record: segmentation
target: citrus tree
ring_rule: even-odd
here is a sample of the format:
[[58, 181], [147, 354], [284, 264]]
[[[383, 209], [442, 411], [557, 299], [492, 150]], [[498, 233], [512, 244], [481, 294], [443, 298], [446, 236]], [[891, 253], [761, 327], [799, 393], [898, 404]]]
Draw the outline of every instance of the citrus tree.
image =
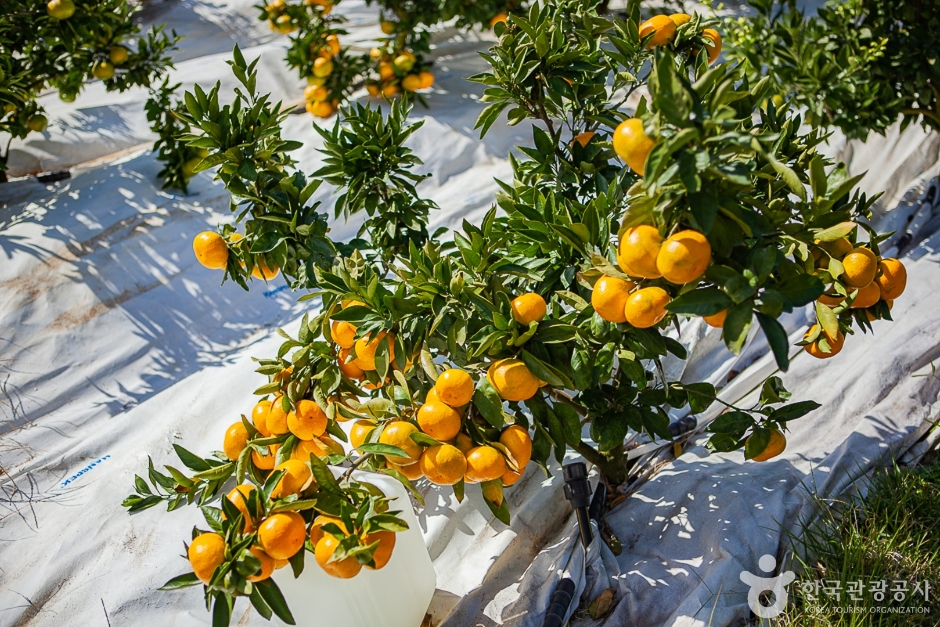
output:
[[[428, 234], [426, 224], [434, 204], [419, 197], [418, 159], [404, 144], [416, 128], [400, 103], [383, 112], [351, 106], [324, 136], [325, 166], [309, 176], [297, 170], [288, 154], [300, 146], [280, 136], [281, 107], [256, 91], [254, 69], [236, 48], [232, 68], [242, 85], [231, 105], [219, 106], [219, 87], [187, 94], [187, 144], [210, 151], [196, 170], [213, 168], [231, 194], [237, 224], [195, 236], [194, 251], [200, 262], [244, 286], [281, 274], [315, 306], [275, 354], [259, 359], [261, 401], [223, 436], [223, 450], [206, 459], [176, 448], [192, 476], [167, 466], [168, 475], [149, 468], [152, 490], [142, 477], [124, 504], [134, 511], [167, 501], [170, 509], [195, 501], [202, 505], [213, 538], [208, 562], [189, 549], [193, 570], [168, 586], [204, 583], [207, 597], [227, 617], [234, 596], [247, 595], [262, 613], [277, 606], [252, 583], [266, 581], [264, 527], [280, 507], [298, 512], [291, 565], [303, 564], [304, 546], [334, 576], [354, 575], [358, 565], [375, 567], [383, 544], [368, 534], [403, 528], [378, 506], [369, 510], [353, 467], [393, 476], [413, 491], [418, 480], [451, 487], [459, 500], [476, 483], [496, 519], [510, 521], [505, 492], [535, 464], [545, 471], [571, 447], [592, 463], [611, 486], [623, 485], [633, 469], [624, 445], [638, 436], [673, 442], [667, 409], [685, 407], [695, 415], [719, 401], [726, 410], [707, 426], [713, 451], [744, 449], [746, 459], [764, 462], [784, 450], [786, 425], [819, 407], [814, 401], [791, 402], [779, 376], [767, 379], [755, 404], [745, 407], [720, 402], [711, 383], [668, 380], [661, 360], [688, 357], [675, 332], [688, 323], [717, 327], [730, 351], [740, 352], [754, 324], [764, 332], [781, 371], [788, 369], [790, 346], [779, 316], [811, 304], [819, 320], [800, 343], [813, 358], [832, 358], [856, 331], [870, 331], [905, 288], [904, 265], [878, 256], [879, 236], [863, 224], [873, 200], [854, 189], [858, 181], [818, 152], [824, 133], [803, 127], [801, 117], [772, 103], [769, 79], [752, 84], [741, 67], [715, 63], [723, 41], [717, 29], [697, 15], [658, 15], [644, 21], [635, 7], [624, 21], [598, 15], [593, 0], [563, 0], [514, 15], [495, 27], [500, 41], [484, 56], [491, 69], [470, 79], [486, 86], [478, 128], [489, 133], [506, 115], [509, 124], [532, 121], [532, 143], [510, 156], [515, 180], [501, 183], [496, 205], [477, 223]], [[336, 215], [366, 217], [359, 235], [348, 242], [332, 241], [319, 205], [309, 200], [323, 180], [337, 187]], [[258, 495], [253, 505], [238, 510], [245, 494]], [[639, 95], [637, 108], [627, 114], [624, 103]], [[220, 497], [234, 475], [236, 490]], [[368, 510], [384, 518], [371, 526]]]
[[94, 79], [101, 80], [108, 91], [123, 91], [135, 85], [147, 85], [171, 65], [169, 52], [176, 40], [156, 28], [139, 37], [140, 27], [133, 22], [133, 15], [140, 7], [121, 0], [0, 0], [0, 101], [3, 107], [0, 117], [0, 135], [7, 135], [6, 147], [0, 154], [0, 181], [5, 181], [9, 147], [12, 140], [45, 130], [48, 120], [36, 100], [42, 91], [49, 88], [57, 89], [61, 100], [72, 102], [86, 83]]
[[410, 96], [427, 105], [421, 93], [434, 85], [432, 63], [428, 57], [431, 41], [431, 28], [445, 22], [452, 22], [459, 28], [490, 27], [505, 20], [508, 11], [521, 8], [517, 0], [488, 0], [484, 2], [469, 2], [465, 0], [440, 0], [416, 2], [412, 0], [382, 0], [378, 2], [381, 28], [385, 36], [367, 54], [357, 53], [341, 45], [339, 37], [347, 33], [339, 27], [346, 20], [332, 12], [334, 3], [329, 0], [305, 0], [299, 3], [291, 3], [286, 0], [275, 0], [265, 5], [258, 5], [261, 20], [267, 20], [274, 31], [291, 36], [286, 60], [309, 84], [304, 93], [307, 111], [319, 117], [333, 116], [356, 88], [364, 86], [372, 97]]
[[864, 137], [872, 130], [881, 133], [900, 118], [904, 127], [918, 120], [925, 128], [940, 129], [940, 68], [936, 63], [940, 50], [940, 2], [936, 0], [901, 0], [889, 2], [874, 0], [832, 0], [818, 10], [818, 15], [807, 18], [794, 0], [750, 0], [757, 12], [752, 16], [729, 20], [725, 27], [729, 43], [728, 58], [743, 62], [751, 81], [766, 75], [771, 81], [774, 93], [806, 109], [807, 121], [813, 124], [837, 126], [850, 137]]
[[180, 113], [184, 111], [182, 101], [173, 97], [180, 84], [170, 85], [167, 77], [160, 85], [151, 88], [145, 107], [147, 119], [151, 124], [150, 128], [158, 137], [153, 146], [156, 157], [164, 165], [157, 176], [164, 180], [163, 188], [177, 188], [187, 194], [189, 180], [193, 177], [195, 166], [208, 156], [208, 151], [202, 148], [194, 148], [181, 141], [180, 137], [189, 130], [183, 121]]

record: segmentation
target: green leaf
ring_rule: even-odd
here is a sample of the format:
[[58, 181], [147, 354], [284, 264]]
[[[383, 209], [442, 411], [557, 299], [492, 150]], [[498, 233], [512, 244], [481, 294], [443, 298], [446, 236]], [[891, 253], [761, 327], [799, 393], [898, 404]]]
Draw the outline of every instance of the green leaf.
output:
[[296, 624], [282, 593], [275, 582], [271, 578], [253, 584], [258, 588], [262, 597], [277, 617], [287, 624], [292, 625]]
[[786, 372], [789, 365], [789, 341], [785, 330], [776, 319], [762, 313], [757, 312], [756, 315], [761, 327], [764, 332], [775, 358], [777, 364], [781, 371]]
[[838, 319], [831, 308], [817, 301], [815, 304], [815, 309], [819, 325], [829, 337], [836, 338], [839, 332], [839, 324]]
[[761, 389], [760, 404], [765, 405], [783, 402], [791, 397], [791, 393], [787, 391], [780, 377], [772, 376], [765, 380]]
[[688, 400], [692, 413], [697, 414], [704, 412], [714, 401], [716, 397], [716, 390], [713, 384], [705, 382], [686, 384], [683, 386], [688, 395]]
[[500, 428], [505, 424], [505, 416], [503, 410], [503, 402], [498, 393], [489, 381], [487, 377], [481, 377], [473, 396], [472, 401], [479, 412], [493, 427]]
[[522, 360], [533, 375], [552, 386], [561, 388], [572, 389], [573, 385], [564, 374], [536, 357], [527, 350], [523, 349], [520, 355]]
[[753, 316], [752, 305], [751, 301], [745, 301], [731, 308], [726, 318], [723, 330], [723, 337], [727, 346], [732, 353], [736, 354], [740, 353], [747, 338], [752, 322]]
[[378, 443], [364, 443], [358, 447], [358, 450], [363, 453], [370, 453], [383, 456], [404, 458], [409, 457], [407, 453], [398, 447], [386, 444]]
[[857, 223], [850, 221], [846, 221], [820, 231], [815, 236], [816, 239], [822, 242], [832, 242], [843, 238], [850, 234], [857, 226]]
[[717, 417], [707, 428], [707, 431], [714, 433], [728, 434], [733, 436], [738, 440], [749, 429], [753, 426], [755, 422], [753, 417], [748, 413], [740, 411], [729, 411]]
[[717, 288], [705, 288], [690, 291], [680, 295], [666, 305], [666, 310], [681, 314], [705, 316], [713, 315], [730, 308], [734, 303], [724, 292]]
[[200, 457], [175, 443], [173, 446], [179, 458], [186, 467], [194, 471], [205, 471], [211, 468], [210, 464]]
[[193, 571], [173, 578], [168, 581], [159, 588], [161, 590], [174, 590], [202, 584], [201, 581]]
[[768, 419], [780, 422], [784, 422], [800, 418], [822, 406], [815, 401], [801, 401], [774, 409], [768, 417]]

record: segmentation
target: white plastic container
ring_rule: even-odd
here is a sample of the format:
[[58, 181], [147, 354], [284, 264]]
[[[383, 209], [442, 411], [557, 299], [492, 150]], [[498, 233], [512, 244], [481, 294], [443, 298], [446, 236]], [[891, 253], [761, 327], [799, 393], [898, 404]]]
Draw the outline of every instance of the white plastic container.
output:
[[[391, 558], [384, 568], [377, 571], [364, 568], [352, 579], [340, 579], [329, 576], [317, 564], [311, 553], [306, 554], [304, 572], [295, 580], [289, 566], [276, 571], [273, 578], [283, 593], [298, 627], [419, 627], [429, 606], [436, 587], [436, 575], [405, 488], [395, 479], [378, 473], [354, 472], [354, 479], [378, 486], [387, 496], [395, 498], [390, 504], [390, 510], [401, 510], [399, 516], [410, 526], [407, 531], [397, 533], [396, 544]], [[274, 622], [285, 625], [275, 617]]]

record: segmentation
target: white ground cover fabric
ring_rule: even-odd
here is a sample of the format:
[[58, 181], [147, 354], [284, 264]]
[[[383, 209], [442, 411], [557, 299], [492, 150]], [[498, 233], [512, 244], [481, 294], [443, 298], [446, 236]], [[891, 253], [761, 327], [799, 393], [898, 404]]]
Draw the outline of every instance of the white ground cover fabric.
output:
[[[270, 356], [281, 342], [273, 327], [294, 329], [303, 311], [280, 278], [246, 292], [196, 263], [190, 245], [194, 235], [231, 219], [226, 192], [205, 173], [195, 178], [189, 195], [160, 190], [143, 110], [144, 90], [114, 97], [93, 84], [73, 105], [44, 96], [51, 120], [48, 132], [14, 144], [13, 176], [107, 160], [75, 169], [71, 179], [47, 186], [28, 179], [0, 186], [0, 607], [0, 625], [209, 625], [198, 589], [167, 593], [155, 589], [187, 568], [181, 544], [201, 515], [192, 507], [169, 515], [154, 509], [129, 517], [119, 505], [151, 454], [156, 464], [174, 463], [173, 442], [204, 454], [218, 448], [224, 428], [250, 409], [260, 381], [250, 357]], [[823, 363], [799, 355], [783, 379], [799, 398], [823, 402], [821, 410], [792, 424], [786, 454], [767, 464], [743, 463], [743, 454], [709, 455], [696, 436], [677, 460], [662, 456], [659, 472], [632, 485], [630, 496], [610, 514], [610, 523], [625, 547], [619, 558], [596, 545], [587, 553], [592, 593], [613, 586], [619, 602], [607, 625], [726, 625], [747, 614], [741, 570], [757, 571], [757, 558], [766, 553], [784, 558], [782, 528], [792, 528], [808, 502], [805, 492], [840, 493], [858, 473], [883, 463], [918, 439], [935, 415], [940, 380], [925, 375], [940, 353], [938, 244], [934, 237], [909, 255], [909, 290], [894, 306], [895, 323], [876, 322], [876, 336], [851, 336], [841, 354]], [[561, 568], [578, 578], [583, 562], [557, 466], [549, 479], [534, 468], [507, 494], [514, 519], [508, 528], [493, 519], [476, 488], [458, 505], [449, 490], [423, 485], [427, 506], [417, 518], [439, 579], [431, 614], [446, 625], [538, 625]], [[474, 36], [445, 37], [438, 48], [437, 82], [428, 111], [417, 107], [414, 116], [426, 122], [410, 143], [434, 177], [420, 188], [443, 208], [432, 216], [432, 227], [478, 221], [492, 203], [496, 177], [509, 180], [508, 150], [530, 141], [527, 127], [495, 128], [482, 143], [471, 127], [481, 108], [478, 87], [462, 79], [485, 68], [475, 51], [486, 46]], [[299, 99], [303, 85], [282, 62], [284, 40], [272, 36], [247, 0], [212, 2], [156, 3], [148, 17], [186, 34], [173, 78], [188, 87], [223, 81], [223, 92], [235, 84], [224, 61], [237, 41], [251, 58], [261, 55], [259, 87], [288, 103]], [[903, 134], [831, 147], [857, 171], [873, 169], [863, 184], [868, 191], [888, 189], [878, 216], [884, 224], [902, 223], [925, 180], [937, 172], [937, 139], [910, 128]], [[688, 325], [681, 339], [694, 354], [688, 365], [670, 364], [676, 376], [725, 383], [725, 400], [738, 401], [774, 369], [759, 335], [739, 358], [731, 355], [701, 325]], [[306, 142], [297, 156], [307, 173], [317, 168], [319, 140], [307, 115], [290, 116], [284, 135]], [[350, 19], [348, 40], [363, 42], [378, 34], [373, 6], [346, 0], [341, 9]], [[240, 601], [232, 624], [267, 624]], [[787, 329], [798, 336], [808, 318], [801, 311], [787, 319]], [[354, 235], [358, 225], [336, 222], [332, 233], [340, 240]], [[317, 195], [329, 208], [329, 190], [324, 186]]]

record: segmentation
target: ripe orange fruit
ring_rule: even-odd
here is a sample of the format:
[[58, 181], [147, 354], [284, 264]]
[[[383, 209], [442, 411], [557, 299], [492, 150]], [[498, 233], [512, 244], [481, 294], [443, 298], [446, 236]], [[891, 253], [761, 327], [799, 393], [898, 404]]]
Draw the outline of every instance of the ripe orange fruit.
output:
[[421, 85], [421, 81], [420, 77], [416, 74], [408, 74], [401, 80], [401, 85], [404, 90], [409, 92], [413, 92], [419, 89]]
[[288, 421], [288, 415], [283, 408], [281, 397], [277, 397], [273, 401], [266, 420], [266, 426], [272, 435], [282, 435], [289, 432]]
[[383, 20], [380, 24], [380, 28], [385, 35], [392, 35], [395, 31], [396, 27], [395, 23], [387, 20]]
[[893, 300], [900, 296], [904, 291], [906, 287], [907, 275], [905, 266], [898, 259], [892, 258], [880, 260], [878, 265], [879, 273], [875, 281], [878, 285], [881, 291], [882, 298], [886, 300]]
[[499, 442], [507, 448], [520, 469], [523, 469], [529, 462], [531, 458], [533, 443], [528, 431], [521, 426], [517, 425], [511, 425], [502, 431], [499, 438]]
[[664, 240], [656, 227], [648, 225], [640, 225], [628, 228], [624, 233], [618, 248], [617, 263], [624, 272], [631, 276], [654, 279], [662, 276], [657, 266], [657, 258]]
[[379, 438], [380, 443], [398, 447], [406, 453], [407, 457], [397, 457], [393, 456], [385, 458], [390, 462], [400, 465], [408, 465], [416, 463], [419, 459], [421, 455], [421, 447], [409, 437], [413, 433], [418, 432], [418, 429], [411, 423], [403, 421], [395, 421], [386, 426]]
[[666, 280], [674, 284], [681, 285], [697, 280], [704, 273], [711, 261], [711, 247], [707, 239], [702, 233], [692, 230], [684, 230], [674, 234], [664, 241], [657, 256], [656, 264], [659, 271]]
[[283, 470], [285, 474], [280, 479], [271, 494], [272, 498], [281, 498], [300, 493], [311, 476], [311, 472], [308, 466], [302, 461], [290, 459], [275, 467], [275, 471]]
[[340, 42], [338, 36], [334, 34], [332, 34], [326, 37], [326, 42], [329, 47], [332, 54], [335, 55], [339, 54], [341, 50]]
[[331, 334], [334, 342], [343, 349], [351, 349], [355, 344], [356, 327], [350, 323], [345, 321], [333, 321], [331, 327]]
[[507, 466], [506, 472], [502, 475], [501, 479], [504, 486], [510, 486], [517, 482], [522, 476], [528, 463], [531, 459], [532, 447], [532, 440], [527, 431], [519, 425], [512, 425], [503, 431], [500, 436], [499, 441], [509, 450], [519, 469], [518, 473]]
[[667, 312], [664, 307], [672, 300], [666, 291], [658, 287], [647, 287], [634, 292], [628, 299], [625, 309], [626, 318], [628, 323], [637, 328], [648, 328], [656, 325], [664, 318]]
[[528, 325], [532, 322], [538, 322], [545, 318], [547, 310], [546, 303], [543, 297], [539, 294], [530, 292], [521, 295], [512, 301], [511, 306], [514, 319], [521, 324]]
[[[786, 446], [786, 439], [783, 433], [777, 429], [772, 429], [770, 433], [770, 438], [767, 445], [763, 451], [751, 460], [759, 462], [768, 460], [782, 453]], [[749, 439], [754, 436], [749, 436], [748, 441]]]
[[727, 310], [724, 310], [718, 313], [708, 316], [703, 317], [704, 321], [710, 326], [716, 328], [723, 328], [727, 315]]
[[249, 437], [247, 429], [241, 422], [234, 423], [226, 430], [223, 441], [223, 450], [226, 456], [231, 460], [237, 460], [242, 451], [246, 448]]
[[691, 16], [685, 13], [677, 13], [669, 15], [669, 17], [677, 27], [682, 25], [691, 21]]
[[374, 83], [367, 83], [366, 86], [367, 91], [371, 97], [376, 98], [381, 94], [381, 90], [378, 84]]
[[368, 436], [377, 426], [375, 422], [364, 420], [357, 420], [351, 428], [349, 436], [352, 447], [358, 449], [365, 441]]
[[333, 536], [329, 534], [324, 534], [315, 545], [315, 557], [317, 562], [320, 566], [328, 575], [339, 578], [344, 579], [355, 577], [360, 571], [362, 566], [355, 557], [348, 557], [344, 559], [332, 562], [328, 562], [339, 545], [339, 541]]
[[309, 440], [303, 440], [297, 443], [292, 451], [291, 456], [291, 460], [297, 460], [304, 463], [309, 461], [311, 454], [315, 455], [320, 458], [327, 457], [330, 453], [319, 439], [314, 438]]
[[491, 18], [489, 23], [491, 28], [494, 28], [497, 23], [502, 23], [507, 24], [508, 15], [505, 13], [500, 13]]
[[[474, 392], [474, 381], [466, 371], [459, 369], [447, 369], [438, 378], [433, 389], [435, 396], [443, 402], [452, 407], [460, 407], [470, 402]], [[433, 402], [428, 398], [427, 403]]]
[[630, 291], [636, 286], [632, 282], [609, 276], [601, 276], [594, 285], [591, 297], [591, 304], [600, 317], [609, 322], [618, 323], [626, 322], [625, 307]]
[[272, 404], [271, 401], [264, 399], [257, 403], [252, 410], [252, 422], [256, 429], [265, 437], [269, 437], [271, 434], [267, 427], [267, 417]]
[[487, 377], [502, 399], [510, 401], [524, 401], [534, 397], [540, 386], [540, 381], [520, 359], [509, 358], [496, 361], [490, 366], [487, 372]]
[[419, 464], [422, 473], [432, 482], [439, 485], [454, 485], [462, 479], [467, 469], [467, 460], [463, 453], [457, 448], [449, 444], [441, 444], [441, 445], [429, 447], [421, 456]]
[[331, 60], [323, 57], [320, 57], [314, 60], [313, 71], [314, 76], [321, 77], [327, 77], [333, 72], [333, 64]]
[[860, 288], [850, 308], [862, 309], [870, 307], [876, 304], [881, 298], [881, 290], [877, 282], [873, 281], [864, 288]]
[[505, 460], [500, 452], [493, 447], [484, 445], [473, 448], [466, 455], [467, 468], [465, 478], [468, 482], [473, 483], [488, 481], [500, 478], [508, 469]]
[[[831, 337], [825, 330], [819, 329], [819, 325], [813, 325], [804, 336], [805, 339], [811, 336], [818, 330], [820, 331], [819, 337], [811, 343], [804, 346], [804, 350], [816, 358], [823, 359], [833, 357], [841, 351], [844, 344], [844, 336], [840, 331], [835, 339]], [[819, 345], [819, 339], [825, 338], [830, 348], [830, 352], [823, 352]]]
[[327, 118], [333, 115], [335, 111], [333, 105], [329, 102], [322, 101], [320, 102], [308, 103], [306, 107], [307, 112], [317, 117], [323, 118]]
[[652, 38], [646, 45], [647, 50], [663, 46], [672, 41], [676, 33], [676, 23], [667, 15], [656, 15], [642, 23], [639, 28], [639, 34], [641, 38], [653, 34]]
[[214, 533], [205, 533], [194, 538], [188, 549], [187, 555], [194, 572], [202, 582], [208, 584], [214, 572], [225, 560], [225, 552], [226, 546], [225, 541], [221, 535]]
[[228, 247], [222, 236], [217, 233], [207, 231], [198, 234], [193, 241], [193, 247], [195, 255], [200, 264], [209, 269], [226, 269], [229, 254]]
[[240, 511], [243, 517], [243, 533], [251, 533], [254, 529], [254, 525], [249, 512], [245, 499], [249, 498], [255, 487], [251, 484], [241, 484], [236, 486], [228, 493], [226, 498]]
[[398, 92], [398, 85], [395, 83], [388, 83], [383, 86], [382, 91], [383, 96], [387, 98], [391, 98], [395, 96]]
[[856, 247], [842, 259], [842, 264], [844, 268], [843, 279], [846, 285], [855, 288], [861, 288], [866, 286], [873, 281], [879, 267], [876, 255], [870, 249], [862, 247]]
[[307, 102], [321, 102], [327, 100], [329, 96], [329, 92], [324, 86], [308, 85], [304, 91], [304, 97]]
[[854, 246], [848, 238], [842, 237], [840, 239], [828, 242], [822, 242], [816, 239], [814, 243], [822, 249], [826, 251], [830, 256], [837, 259], [841, 259], [847, 254], [853, 250]]
[[643, 176], [647, 159], [651, 151], [655, 145], [655, 141], [646, 134], [642, 120], [638, 118], [630, 118], [620, 123], [615, 130], [613, 136], [613, 146], [616, 153], [636, 174]]
[[261, 568], [260, 573], [247, 577], [248, 581], [253, 582], [257, 582], [265, 580], [269, 578], [275, 569], [275, 561], [262, 550], [256, 547], [252, 547], [248, 550], [261, 561]]
[[302, 548], [307, 535], [306, 530], [306, 525], [301, 515], [296, 512], [284, 512], [271, 515], [261, 523], [258, 533], [259, 540], [266, 553], [274, 559], [289, 559]]
[[463, 433], [459, 433], [455, 440], [455, 445], [461, 452], [465, 454], [475, 446], [472, 440], [467, 434]]
[[423, 477], [424, 475], [419, 463], [402, 466], [397, 465], [390, 462], [386, 462], [388, 467], [400, 472], [408, 479], [414, 481]]
[[364, 534], [362, 538], [363, 545], [368, 546], [376, 542], [380, 542], [373, 554], [373, 559], [375, 566], [364, 565], [366, 568], [372, 570], [378, 570], [384, 567], [388, 563], [391, 558], [396, 541], [396, 533], [389, 531], [380, 531], [369, 534]]
[[272, 470], [275, 465], [275, 457], [277, 450], [280, 446], [279, 444], [270, 445], [268, 454], [264, 456], [260, 455], [257, 450], [252, 450], [251, 456], [253, 465], [261, 470]]
[[338, 354], [338, 367], [343, 374], [351, 379], [360, 380], [365, 376], [363, 369], [357, 364], [355, 359], [349, 361], [351, 353], [351, 349], [341, 349]]
[[714, 63], [720, 55], [722, 48], [722, 39], [720, 34], [715, 29], [707, 28], [702, 31], [702, 36], [711, 41], [713, 45], [706, 47], [708, 62], [710, 64]]
[[445, 403], [425, 403], [417, 413], [417, 420], [422, 432], [440, 441], [446, 441], [455, 437], [462, 427], [462, 418], [459, 412]]
[[573, 142], [575, 141], [579, 143], [583, 148], [587, 146], [591, 139], [595, 136], [595, 132], [591, 131], [588, 131], [580, 133], [573, 138]]
[[384, 338], [388, 337], [388, 360], [390, 363], [394, 361], [395, 354], [394, 350], [395, 336], [382, 331], [375, 335], [375, 340], [371, 339], [372, 333], [355, 341], [355, 346], [356, 358], [355, 363], [363, 370], [376, 370], [375, 355], [380, 343]]
[[301, 440], [309, 440], [324, 433], [328, 422], [327, 416], [315, 401], [304, 399], [298, 402], [294, 411], [288, 415], [288, 429]]
[[435, 79], [433, 74], [429, 71], [423, 71], [419, 73], [420, 86], [419, 84], [419, 89], [426, 89], [432, 87], [434, 84]]
[[270, 267], [265, 263], [264, 259], [259, 258], [251, 273], [254, 278], [261, 280], [268, 281], [274, 279], [279, 273], [279, 268], [276, 266]]
[[344, 522], [341, 518], [324, 514], [319, 514], [313, 521], [310, 527], [309, 534], [310, 541], [315, 547], [317, 543], [326, 534], [321, 528], [331, 523], [337, 525], [343, 532], [347, 536], [349, 532]]

